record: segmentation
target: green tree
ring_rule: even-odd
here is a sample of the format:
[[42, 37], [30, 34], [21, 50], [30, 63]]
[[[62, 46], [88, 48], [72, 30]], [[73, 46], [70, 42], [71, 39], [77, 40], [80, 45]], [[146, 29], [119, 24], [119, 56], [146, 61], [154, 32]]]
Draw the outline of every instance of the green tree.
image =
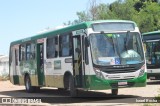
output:
[[89, 1], [90, 3], [89, 8], [85, 11], [77, 12], [78, 19], [71, 22], [69, 20], [68, 24], [76, 24], [82, 22], [94, 20], [98, 20], [113, 19], [134, 20], [138, 25], [139, 27], [141, 32], [146, 32], [151, 31], [160, 30], [160, 18], [159, 20], [160, 14], [160, 3], [156, 3], [159, 1], [157, 0], [118, 0], [110, 4], [99, 3], [98, 5], [97, 0], [91, 0]]
[[111, 11], [114, 15], [115, 16], [111, 18], [115, 19], [113, 18], [120, 19], [132, 20], [135, 21], [138, 25], [139, 27], [141, 32], [145, 32], [159, 30], [160, 28], [160, 19], [157, 17], [160, 17], [160, 4], [155, 0], [126, 0], [122, 2], [118, 1], [115, 2], [110, 5], [110, 9]]
[[111, 18], [128, 20], [132, 20], [132, 18], [136, 13], [137, 15], [137, 12], [134, 7], [134, 5], [135, 1], [131, 0], [127, 0], [122, 2], [121, 0], [115, 2], [111, 4], [110, 5], [110, 11], [108, 12], [112, 12], [112, 14]]
[[79, 22], [91, 21], [96, 20], [108, 19], [107, 16], [108, 18], [109, 4], [99, 3], [98, 4], [98, 0], [89, 0], [89, 5], [87, 10], [85, 11], [77, 12], [77, 14]]
[[160, 14], [160, 5], [158, 3], [154, 2], [145, 2], [143, 5], [142, 9], [140, 11], [136, 17], [136, 20], [135, 20], [138, 24], [140, 28], [141, 32], [145, 32], [159, 30], [160, 28], [160, 18], [159, 20]]
[[81, 12], [77, 12], [77, 14], [79, 22], [90, 21], [91, 20], [88, 14], [86, 13], [88, 12], [83, 11]]
[[110, 18], [109, 11], [109, 5], [102, 3], [103, 4], [99, 4], [97, 7], [97, 15], [96, 19], [99, 20], [109, 19]]

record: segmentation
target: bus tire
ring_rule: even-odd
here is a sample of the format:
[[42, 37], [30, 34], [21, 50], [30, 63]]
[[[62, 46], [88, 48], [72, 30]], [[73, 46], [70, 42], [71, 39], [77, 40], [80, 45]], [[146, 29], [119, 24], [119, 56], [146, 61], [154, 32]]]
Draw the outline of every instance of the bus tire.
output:
[[65, 75], [64, 80], [64, 90], [69, 90], [69, 79], [70, 75]]
[[27, 92], [30, 93], [34, 92], [35, 91], [35, 87], [31, 86], [31, 81], [29, 76], [27, 75], [25, 78], [25, 87]]
[[33, 86], [34, 91], [38, 93], [39, 91], [40, 93], [40, 87], [39, 86], [35, 86], [34, 88]]
[[78, 90], [75, 88], [73, 76], [71, 75], [70, 74], [69, 80], [69, 84], [70, 96], [73, 97], [77, 97], [78, 95]]
[[112, 89], [112, 95], [118, 95], [118, 89]]
[[66, 72], [64, 75], [64, 80], [63, 78], [64, 86], [64, 90], [69, 90], [69, 79], [71, 75], [71, 73], [70, 72]]
[[67, 89], [64, 88], [58, 88], [58, 91], [63, 91]]

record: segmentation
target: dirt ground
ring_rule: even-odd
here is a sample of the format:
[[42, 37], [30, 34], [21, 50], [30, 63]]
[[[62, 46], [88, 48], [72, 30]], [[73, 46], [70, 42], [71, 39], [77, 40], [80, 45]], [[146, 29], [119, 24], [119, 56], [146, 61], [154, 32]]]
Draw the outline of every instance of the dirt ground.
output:
[[[55, 97], [63, 97], [61, 101], [65, 103], [61, 104], [62, 103], [58, 103], [58, 106], [60, 105], [60, 106], [65, 104], [66, 105], [79, 106], [79, 105], [83, 106], [82, 105], [88, 106], [91, 105], [98, 106], [96, 105], [114, 106], [126, 106], [130, 105], [135, 106], [160, 106], [160, 103], [156, 104], [144, 104], [140, 103], [140, 104], [135, 103], [130, 104], [126, 103], [116, 103], [117, 101], [119, 102], [123, 101], [127, 101], [131, 99], [134, 99], [138, 97], [157, 97], [160, 93], [160, 81], [151, 81], [149, 80], [146, 87], [136, 88], [127, 88], [119, 89], [119, 94], [118, 98], [111, 100], [113, 99], [108, 99], [106, 100], [102, 99], [102, 100], [92, 104], [92, 102], [94, 100], [88, 101], [87, 101], [83, 99], [80, 99], [77, 103], [77, 99], [69, 98], [69, 93], [67, 92], [58, 92], [57, 94], [57, 90], [53, 89], [42, 89], [42, 92], [40, 93], [26, 93], [25, 91], [25, 87], [23, 86], [14, 85], [9, 82], [11, 81], [0, 81], [0, 97], [24, 97], [22, 96], [31, 97], [49, 97], [47, 96]], [[105, 95], [110, 96], [111, 91], [109, 90], [101, 90], [97, 92], [99, 92], [104, 93], [101, 95], [107, 94]], [[40, 104], [43, 105], [54, 105], [56, 104], [45, 102], [47, 103]], [[70, 100], [74, 102], [72, 103], [73, 102], [68, 103], [67, 98], [72, 99]], [[86, 93], [86, 95], [90, 94], [92, 95], [92, 92], [88, 93]], [[98, 102], [105, 102], [99, 104]], [[98, 94], [96, 95], [100, 95], [102, 94]], [[94, 96], [95, 94], [95, 93], [93, 94]], [[66, 101], [66, 104], [65, 102], [63, 101]], [[59, 99], [61, 98], [57, 98]], [[89, 103], [90, 101], [91, 103]], [[122, 97], [124, 98], [121, 98]], [[56, 105], [57, 106], [57, 103]]]
[[6, 81], [0, 81], [0, 91], [2, 91], [15, 90], [24, 89], [26, 87], [22, 86], [14, 85], [8, 80]]

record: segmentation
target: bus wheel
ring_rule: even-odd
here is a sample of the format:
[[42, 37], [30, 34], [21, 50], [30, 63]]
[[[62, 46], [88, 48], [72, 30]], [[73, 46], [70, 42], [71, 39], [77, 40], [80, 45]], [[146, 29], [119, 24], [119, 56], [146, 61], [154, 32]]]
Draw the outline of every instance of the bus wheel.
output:
[[70, 75], [69, 80], [69, 84], [70, 96], [72, 97], [76, 97], [78, 94], [78, 92], [76, 88], [75, 88], [73, 76]]
[[67, 89], [64, 88], [58, 88], [58, 91], [63, 91]]
[[112, 89], [112, 95], [118, 95], [118, 89]]
[[64, 88], [62, 89], [66, 90], [69, 90], [69, 79], [70, 75], [65, 75], [64, 80]]
[[29, 76], [26, 76], [25, 79], [25, 85], [26, 91], [30, 93], [34, 92], [34, 88], [35, 87], [31, 86], [31, 81]]
[[38, 93], [39, 91], [40, 93], [40, 87], [36, 86], [37, 87], [33, 87], [34, 91]]

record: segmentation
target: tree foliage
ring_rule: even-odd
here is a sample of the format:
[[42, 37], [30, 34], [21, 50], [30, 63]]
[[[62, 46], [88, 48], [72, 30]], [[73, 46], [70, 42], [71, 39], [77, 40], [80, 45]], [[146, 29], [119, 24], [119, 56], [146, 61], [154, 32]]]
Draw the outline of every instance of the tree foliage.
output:
[[140, 28], [142, 32], [154, 31], [159, 30], [160, 30], [160, 17], [159, 19], [160, 15], [160, 5], [155, 2], [145, 2], [144, 6], [139, 13], [138, 17], [137, 15], [137, 20], [135, 20], [139, 25]]
[[151, 31], [160, 30], [160, 5], [158, 2], [158, 0], [118, 0], [110, 4], [106, 4], [102, 3], [97, 4], [97, 1], [95, 0], [90, 0], [90, 4], [89, 8], [85, 11], [77, 12], [78, 19], [71, 22], [68, 24], [76, 24], [82, 22], [96, 20], [114, 19], [118, 19], [129, 20], [135, 21], [138, 25], [141, 31], [142, 32], [146, 32]]

